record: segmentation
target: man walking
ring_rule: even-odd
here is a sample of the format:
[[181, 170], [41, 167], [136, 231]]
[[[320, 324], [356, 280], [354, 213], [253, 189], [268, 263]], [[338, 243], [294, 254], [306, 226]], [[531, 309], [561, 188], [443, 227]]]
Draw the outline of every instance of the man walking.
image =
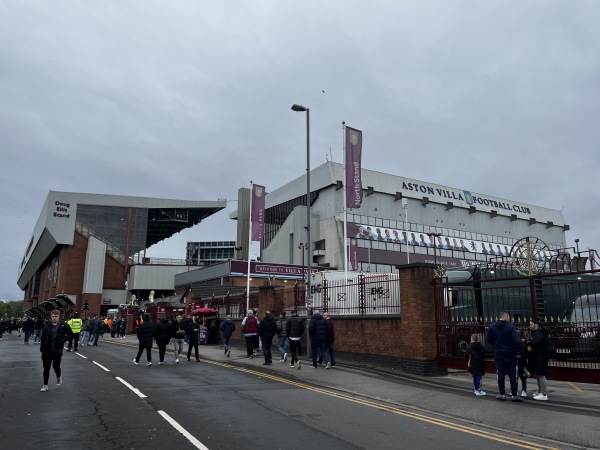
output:
[[263, 365], [268, 365], [272, 364], [272, 353], [271, 348], [273, 339], [277, 332], [277, 325], [271, 316], [270, 311], [266, 311], [263, 319], [259, 325], [259, 336], [261, 337], [264, 361]]
[[182, 352], [185, 341], [186, 330], [182, 315], [177, 315], [176, 320], [173, 324], [173, 339], [175, 359], [175, 363], [179, 363], [179, 356]]
[[23, 321], [22, 328], [24, 335], [24, 344], [28, 344], [29, 343], [29, 339], [33, 332], [35, 323], [31, 317], [27, 316], [25, 320]]
[[[331, 361], [331, 367], [335, 367], [335, 352], [333, 348], [335, 344], [335, 328], [333, 322], [329, 316], [329, 312], [323, 312], [323, 318], [327, 322], [327, 326], [329, 329], [329, 333], [327, 336], [327, 342], [326, 347], [329, 354], [329, 358]], [[319, 355], [319, 364], [323, 364], [323, 354], [322, 352], [320, 357]]]
[[278, 347], [280, 353], [281, 359], [280, 357], [280, 362], [285, 363], [287, 360], [286, 346], [287, 338], [287, 325], [286, 312], [284, 311], [280, 313], [280, 317], [277, 323]]
[[246, 317], [243, 320], [241, 326], [241, 332], [245, 339], [247, 352], [247, 359], [252, 359], [254, 355], [255, 339], [257, 339], [259, 322], [255, 316], [253, 310], [249, 310]]
[[320, 313], [319, 311], [315, 311], [311, 318], [309, 325], [309, 335], [311, 339], [312, 361], [311, 368], [317, 368], [317, 350], [319, 350], [326, 364], [325, 370], [331, 367], [329, 355], [326, 347], [329, 334], [329, 328], [326, 321]]
[[57, 378], [57, 384], [59, 387], [62, 383], [61, 360], [63, 353], [63, 348], [66, 341], [71, 336], [71, 330], [68, 324], [60, 319], [60, 312], [54, 309], [51, 313], [51, 319], [44, 327], [42, 331], [40, 350], [43, 363], [43, 385], [40, 392], [48, 392], [48, 387], [50, 368], [53, 368]]
[[144, 350], [146, 350], [147, 358], [147, 366], [152, 366], [152, 346], [154, 338], [156, 333], [157, 325], [155, 322], [151, 321], [149, 315], [144, 315], [144, 323], [138, 327], [137, 334], [139, 342], [138, 352], [136, 358], [132, 361], [136, 365], [138, 364], [142, 354]]
[[522, 343], [517, 333], [516, 329], [510, 322], [510, 315], [506, 312], [501, 312], [497, 321], [489, 327], [487, 338], [487, 342], [494, 346], [494, 359], [497, 371], [497, 378], [499, 393], [496, 397], [497, 400], [505, 401], [505, 375], [508, 374], [511, 388], [511, 400], [515, 402], [521, 402], [522, 400], [517, 394], [518, 387], [517, 382], [517, 353], [523, 352]]
[[[44, 319], [40, 316], [38, 316], [35, 322], [34, 327], [34, 344], [41, 343], [41, 336], [45, 323]], [[1, 336], [0, 334], [0, 338], [1, 340]]]
[[295, 363], [297, 363], [297, 368], [301, 370], [301, 362], [298, 357], [298, 352], [297, 350], [299, 346], [301, 337], [304, 331], [304, 325], [301, 318], [298, 315], [297, 311], [293, 311], [292, 316], [287, 322], [286, 326], [286, 330], [289, 341], [290, 350], [291, 356], [291, 360], [290, 367], [294, 367]]
[[228, 358], [230, 355], [229, 342], [232, 335], [236, 328], [235, 324], [228, 315], [226, 319], [222, 324], [220, 328], [222, 333], [224, 353]]
[[[79, 312], [75, 312], [73, 317], [67, 323], [71, 329], [72, 333], [68, 341], [68, 346], [67, 351], [71, 351], [72, 347], [76, 353], [78, 350], [78, 346], [82, 325], [82, 321], [79, 316]], [[72, 344], [74, 340], [74, 345]]]

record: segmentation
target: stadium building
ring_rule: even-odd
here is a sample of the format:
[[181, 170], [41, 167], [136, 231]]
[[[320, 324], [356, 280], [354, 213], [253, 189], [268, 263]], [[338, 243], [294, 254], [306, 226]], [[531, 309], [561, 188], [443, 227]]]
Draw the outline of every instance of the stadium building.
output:
[[191, 227], [226, 207], [226, 201], [192, 201], [50, 191], [25, 251], [18, 273], [18, 285], [24, 292], [24, 309], [34, 315], [43, 314], [54, 308], [74, 307], [74, 311], [105, 314], [107, 310], [129, 302], [130, 296], [135, 294], [141, 300], [154, 290], [153, 296], [173, 295], [175, 274], [189, 269], [184, 260], [172, 261], [154, 261], [144, 256], [146, 249], [184, 229]]
[[[509, 257], [513, 244], [526, 237], [534, 236], [546, 244], [536, 248], [539, 259], [565, 248], [565, 232], [569, 229], [561, 211], [528, 204], [517, 200], [507, 200], [488, 194], [471, 191], [468, 187], [456, 188], [384, 173], [362, 169], [363, 198], [361, 208], [347, 210], [347, 245], [351, 254], [349, 269], [359, 272], [395, 272], [395, 266], [416, 262], [430, 262], [450, 268]], [[338, 163], [328, 162], [311, 171], [310, 201], [311, 205], [311, 236], [310, 253], [313, 265], [340, 270], [344, 270], [344, 166]], [[306, 238], [306, 174], [284, 185], [271, 191], [267, 188], [264, 222], [264, 237], [261, 243], [261, 262], [304, 265]], [[248, 243], [248, 205], [251, 189], [241, 188], [239, 195], [239, 210], [231, 214], [231, 218], [238, 219], [238, 242]]]

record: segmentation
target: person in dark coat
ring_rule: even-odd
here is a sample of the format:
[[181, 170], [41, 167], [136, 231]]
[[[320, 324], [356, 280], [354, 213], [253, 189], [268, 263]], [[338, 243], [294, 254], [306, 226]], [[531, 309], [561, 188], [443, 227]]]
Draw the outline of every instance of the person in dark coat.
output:
[[[173, 327], [170, 321], [166, 317], [162, 317], [159, 323], [156, 325], [154, 338], [155, 337], [157, 345], [159, 349], [159, 365], [163, 365], [167, 346], [170, 342], [173, 335], [174, 331]], [[144, 323], [146, 322], [144, 319]]]
[[538, 391], [533, 396], [533, 400], [543, 401], [547, 401], [547, 383], [546, 376], [548, 367], [549, 353], [549, 331], [544, 327], [539, 319], [534, 319], [530, 321], [531, 337], [526, 343], [528, 355], [528, 371], [536, 375], [538, 387]]
[[326, 364], [326, 369], [330, 369], [331, 365], [329, 355], [327, 351], [327, 343], [330, 331], [327, 322], [320, 313], [319, 311], [315, 311], [310, 320], [309, 327], [309, 335], [311, 339], [312, 361], [312, 367], [317, 368], [317, 350], [318, 348]]
[[261, 339], [264, 359], [265, 361], [262, 365], [268, 365], [272, 364], [272, 353], [271, 348], [273, 339], [277, 332], [277, 324], [271, 315], [270, 311], [266, 311], [265, 315], [262, 321], [260, 321], [258, 328], [258, 333]]
[[[327, 350], [330, 360], [330, 367], [335, 367], [335, 353], [334, 349], [335, 343], [335, 331], [334, 322], [332, 321], [328, 312], [324, 312], [322, 315], [326, 322], [329, 328], [328, 338], [326, 346]], [[319, 358], [318, 363], [320, 366], [323, 362], [323, 354], [321, 354]]]
[[485, 374], [485, 348], [479, 341], [479, 337], [476, 333], [471, 336], [471, 343], [466, 347], [465, 356], [468, 360], [468, 369], [473, 378], [474, 392], [475, 396], [485, 396], [486, 392], [481, 389], [481, 384], [482, 378]]
[[[41, 336], [45, 323], [44, 319], [40, 316], [38, 316], [35, 322], [34, 327], [34, 344], [41, 343]], [[1, 334], [0, 337], [1, 339]]]
[[57, 385], [61, 386], [62, 382], [61, 360], [65, 343], [72, 334], [70, 327], [66, 322], [60, 319], [60, 312], [54, 309], [51, 313], [51, 320], [46, 323], [42, 331], [41, 342], [40, 346], [41, 358], [43, 362], [43, 385], [41, 389], [42, 393], [48, 391], [48, 385], [50, 369], [52, 366], [57, 377]]
[[304, 325], [301, 318], [298, 315], [297, 311], [293, 311], [291, 316], [286, 325], [286, 329], [289, 342], [289, 346], [291, 355], [291, 360], [290, 367], [294, 367], [296, 362], [299, 370], [301, 367], [301, 362], [298, 358], [298, 349], [300, 344], [300, 340], [302, 335], [304, 331]]
[[232, 335], [236, 328], [235, 323], [231, 320], [230, 316], [227, 316], [226, 320], [222, 323], [220, 328], [222, 333], [224, 353], [228, 358], [230, 355], [229, 342]]
[[188, 337], [188, 342], [187, 361], [190, 361], [191, 352], [193, 346], [195, 353], [195, 358], [197, 362], [200, 362], [198, 349], [200, 328], [201, 328], [197, 317], [194, 317], [193, 320], [187, 322], [186, 334]]
[[151, 351], [156, 330], [156, 323], [150, 321], [150, 317], [147, 313], [144, 317], [144, 323], [139, 326], [137, 330], [137, 336], [139, 341], [139, 345], [138, 352], [136, 357], [132, 362], [137, 365], [145, 348], [147, 357], [147, 367], [152, 365]]
[[498, 320], [489, 327], [487, 338], [487, 342], [494, 346], [494, 360], [496, 367], [499, 393], [496, 397], [497, 400], [505, 401], [505, 376], [508, 375], [510, 381], [511, 391], [511, 400], [515, 402], [521, 402], [522, 400], [517, 394], [518, 389], [517, 376], [517, 354], [523, 352], [523, 346], [516, 329], [510, 322], [511, 318], [509, 312], [500, 312]]

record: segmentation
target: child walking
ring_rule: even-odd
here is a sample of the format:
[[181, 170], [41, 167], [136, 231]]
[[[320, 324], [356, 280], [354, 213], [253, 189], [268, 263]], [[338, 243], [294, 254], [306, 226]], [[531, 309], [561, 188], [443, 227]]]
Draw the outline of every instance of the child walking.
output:
[[479, 338], [477, 334], [473, 334], [471, 337], [471, 343], [466, 347], [465, 356], [468, 360], [468, 371], [473, 375], [474, 394], [477, 396], [485, 396], [486, 392], [481, 389], [482, 378], [485, 374], [485, 347], [479, 342]]

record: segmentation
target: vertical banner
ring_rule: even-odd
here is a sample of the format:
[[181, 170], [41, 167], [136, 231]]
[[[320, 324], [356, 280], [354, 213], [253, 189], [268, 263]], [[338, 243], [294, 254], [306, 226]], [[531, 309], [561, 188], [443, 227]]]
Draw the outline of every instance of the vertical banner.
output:
[[349, 253], [351, 270], [355, 270], [354, 271], [358, 270], [357, 249], [357, 241], [355, 238], [351, 238], [350, 241], [350, 246]]
[[345, 146], [346, 144], [345, 153], [346, 197], [346, 207], [355, 209], [360, 208], [362, 201], [363, 194], [362, 190], [361, 167], [362, 141], [362, 131], [348, 127], [346, 127]]
[[251, 213], [252, 231], [251, 241], [262, 241], [264, 234], [264, 220], [265, 198], [265, 187], [254, 184], [252, 190], [252, 209]]

